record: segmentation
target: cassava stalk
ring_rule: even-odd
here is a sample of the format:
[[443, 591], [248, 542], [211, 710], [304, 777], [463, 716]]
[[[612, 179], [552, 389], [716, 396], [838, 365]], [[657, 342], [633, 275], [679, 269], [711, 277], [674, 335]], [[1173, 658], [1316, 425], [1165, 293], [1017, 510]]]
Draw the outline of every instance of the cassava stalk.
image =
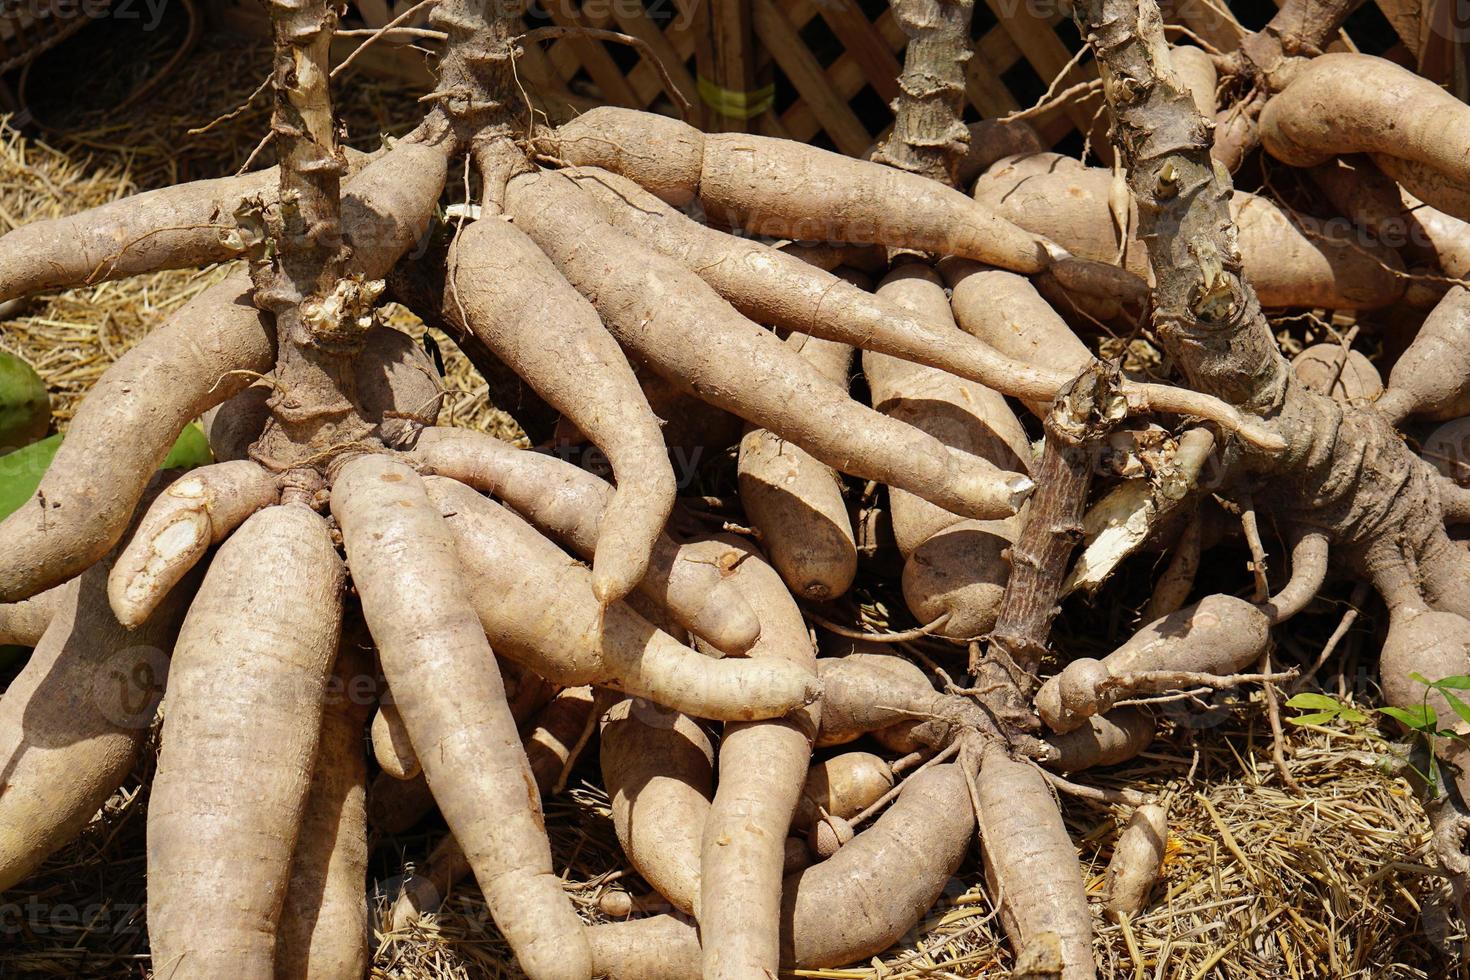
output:
[[892, 0], [891, 6], [895, 19], [908, 37], [903, 71], [898, 81], [900, 93], [892, 105], [895, 113], [894, 128], [873, 155], [874, 161], [935, 179], [949, 186], [956, 186], [959, 165], [970, 144], [970, 131], [962, 122], [965, 99], [965, 68], [972, 55], [970, 36], [973, 0]]

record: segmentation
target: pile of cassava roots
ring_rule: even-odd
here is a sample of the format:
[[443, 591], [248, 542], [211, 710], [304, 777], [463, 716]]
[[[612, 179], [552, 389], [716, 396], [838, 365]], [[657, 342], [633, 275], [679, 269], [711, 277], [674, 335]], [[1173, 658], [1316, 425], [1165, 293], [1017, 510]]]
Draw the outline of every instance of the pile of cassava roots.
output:
[[[1463, 907], [1470, 887], [1470, 711], [1436, 680], [1470, 675], [1470, 555], [1446, 528], [1470, 520], [1470, 494], [1400, 430], [1470, 415], [1470, 107], [1405, 67], [1361, 53], [1328, 53], [1352, 0], [1286, 0], [1270, 24], [1228, 53], [1169, 43], [1155, 0], [1076, 0], [1073, 14], [1099, 68], [1116, 166], [1102, 169], [1046, 150], [1023, 120], [962, 123], [971, 0], [892, 0], [909, 43], [893, 129], [866, 161], [748, 133], [706, 134], [672, 116], [601, 107], [555, 127], [529, 109], [516, 72], [515, 4], [438, 0], [429, 18], [438, 79], [417, 129], [367, 155], [340, 146], [329, 55], [340, 11], [321, 0], [271, 0], [274, 168], [151, 191], [0, 237], [0, 300], [155, 271], [240, 261], [109, 368], [82, 404], [35, 495], [0, 524], [0, 641], [36, 648], [0, 700], [0, 891], [21, 882], [76, 836], [127, 777], [161, 717], [147, 816], [147, 929], [157, 978], [361, 978], [369, 966], [367, 797], [440, 812], [449, 831], [385, 913], [394, 927], [415, 922], [471, 874], [520, 966], [533, 980], [751, 980], [866, 961], [909, 933], [976, 847], [1020, 977], [1094, 977], [1093, 913], [1056, 793], [1091, 794], [1125, 813], [1099, 914], [1126, 919], [1152, 904], [1168, 831], [1167, 799], [1077, 781], [1144, 752], [1159, 725], [1150, 706], [1233, 688], [1270, 719], [1281, 762], [1280, 691], [1310, 679], [1273, 661], [1273, 630], [1309, 606], [1332, 575], [1382, 597], [1389, 626], [1377, 660], [1384, 703], [1428, 724], [1421, 791], [1439, 864]], [[589, 926], [556, 873], [540, 806], [591, 746], [634, 886]], [[542, 449], [438, 423], [444, 390], [432, 358], [382, 313], [393, 302], [451, 336]], [[1162, 555], [1138, 632], [1103, 659], [1079, 658], [1051, 631], [1061, 603], [1099, 589], [1130, 555]], [[1310, 347], [1289, 363], [1263, 310], [1388, 311], [1417, 326], [1387, 379], [1343, 342]], [[853, 581], [872, 574], [898, 582], [913, 629], [854, 616]], [[1326, 220], [1231, 186], [1247, 161], [1310, 190]], [[1231, 537], [1254, 556], [1230, 591], [1196, 597], [1202, 553]], [[1146, 337], [1163, 358], [1148, 366], [1100, 360], [1083, 336], [1096, 324]], [[216, 462], [183, 474], [158, 469], [181, 430], [201, 418]], [[739, 494], [699, 494], [685, 463], [736, 455]]]

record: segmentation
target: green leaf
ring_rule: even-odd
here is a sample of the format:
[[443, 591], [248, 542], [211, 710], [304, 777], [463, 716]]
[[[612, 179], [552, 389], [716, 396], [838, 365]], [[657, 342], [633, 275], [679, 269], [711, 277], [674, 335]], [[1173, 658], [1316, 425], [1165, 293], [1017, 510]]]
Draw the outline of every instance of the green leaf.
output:
[[1322, 711], [1320, 712], [1306, 714], [1286, 719], [1289, 723], [1300, 725], [1321, 725], [1339, 716], [1336, 711]]
[[1470, 675], [1456, 675], [1454, 676], [1446, 677], [1434, 682], [1431, 686], [1443, 690], [1447, 689], [1462, 690], [1470, 690]]
[[1368, 723], [1370, 717], [1363, 712], [1353, 708], [1344, 707], [1339, 713], [1340, 717], [1345, 721], [1358, 724]]
[[[0, 457], [0, 519], [5, 517], [31, 502], [62, 441], [62, 435], [57, 434], [11, 453]], [[184, 429], [164, 463], [165, 468], [193, 469], [213, 462], [205, 435], [197, 425], [191, 424]]]
[[1319, 693], [1305, 692], [1295, 695], [1286, 702], [1286, 706], [1304, 708], [1315, 708], [1320, 710], [1336, 712], [1342, 710], [1344, 706], [1333, 697]]
[[1470, 705], [1466, 705], [1464, 701], [1454, 695], [1447, 689], [1441, 689], [1440, 693], [1446, 700], [1454, 712], [1462, 721], [1470, 722]]
[[1433, 709], [1425, 706], [1406, 709], [1395, 707], [1384, 707], [1376, 710], [1381, 713], [1397, 720], [1409, 728], [1421, 731], [1433, 729], [1435, 722]]
[[0, 350], [0, 457], [36, 442], [45, 436], [51, 424], [51, 408], [49, 395], [45, 384], [30, 365], [15, 355]]
[[162, 465], [163, 469], [192, 469], [211, 464], [214, 460], [205, 435], [197, 424], [191, 423], [183, 431]]

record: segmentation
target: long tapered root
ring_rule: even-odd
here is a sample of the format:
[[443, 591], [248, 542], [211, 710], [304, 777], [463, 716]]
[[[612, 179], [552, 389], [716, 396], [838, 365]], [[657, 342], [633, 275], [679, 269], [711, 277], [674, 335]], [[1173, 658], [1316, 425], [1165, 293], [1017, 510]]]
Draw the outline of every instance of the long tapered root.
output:
[[489, 643], [464, 592], [463, 574], [451, 533], [416, 473], [405, 464], [382, 456], [362, 456], [345, 464], [335, 483], [332, 504], [365, 613], [400, 714], [441, 810], [472, 865], [494, 916], [527, 973], [534, 978], [590, 978], [591, 956], [581, 925], [554, 871], [535, 786]]
[[[213, 561], [181, 631], [170, 672], [164, 743], [148, 812], [149, 932], [157, 975], [175, 980], [224, 976], [272, 978], [277, 930], [319, 740], [325, 692], [340, 633], [344, 571], [324, 519], [301, 505], [271, 507], [253, 516], [227, 541]], [[209, 873], [220, 861], [229, 865], [221, 874]], [[240, 866], [257, 869], [247, 876], [235, 872]]]

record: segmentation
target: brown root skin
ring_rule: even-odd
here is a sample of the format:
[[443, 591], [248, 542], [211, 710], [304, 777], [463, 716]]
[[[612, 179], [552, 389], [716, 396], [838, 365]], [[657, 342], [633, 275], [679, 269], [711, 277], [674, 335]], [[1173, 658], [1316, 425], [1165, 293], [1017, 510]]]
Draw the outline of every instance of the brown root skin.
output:
[[[1470, 109], [1433, 82], [1381, 58], [1351, 53], [1332, 53], [1315, 58], [1298, 72], [1284, 90], [1269, 101], [1260, 118], [1261, 140], [1267, 151], [1282, 161], [1298, 167], [1314, 166], [1337, 155], [1367, 152], [1400, 158], [1411, 164], [1422, 164], [1453, 182], [1470, 182], [1470, 169], [1458, 149], [1470, 138]], [[1443, 210], [1445, 201], [1428, 201]]]
[[251, 384], [248, 373], [269, 371], [275, 358], [275, 337], [266, 320], [248, 302], [248, 278], [239, 271], [191, 300], [105, 371], [77, 411], [64, 440], [33, 498], [0, 524], [0, 601], [13, 602], [27, 598], [77, 575], [113, 547], [121, 537], [146, 483], [166, 457], [178, 434], [190, 420]]
[[975, 801], [987, 880], [1000, 905], [1001, 920], [1021, 963], [1036, 957], [1063, 980], [1088, 980], [1095, 975], [1092, 947], [1092, 923], [1075, 850], [1045, 777], [1033, 766], [1010, 758], [1002, 745], [992, 742], [984, 749], [975, 786]]
[[[947, 746], [967, 730], [996, 731], [988, 715], [974, 702], [966, 698], [936, 692], [921, 669], [908, 660], [887, 652], [869, 652], [878, 645], [842, 639], [830, 645], [856, 651], [840, 656], [825, 655], [817, 663], [823, 689], [823, 709], [818, 746], [842, 745], [868, 733], [883, 733], [905, 752], [921, 748], [937, 750]], [[829, 641], [823, 640], [824, 655], [829, 649]]]
[[234, 461], [200, 468], [176, 480], [156, 499], [112, 567], [108, 585], [109, 601], [121, 624], [131, 629], [144, 622], [179, 580], [202, 558], [209, 548], [218, 544], [254, 513], [279, 502], [280, 496], [275, 477], [251, 461]]
[[1138, 708], [1124, 707], [1089, 717], [1084, 725], [1067, 733], [1049, 735], [1044, 739], [1056, 752], [1055, 757], [1042, 761], [1049, 768], [1064, 774], [1095, 767], [1116, 765], [1134, 758], [1148, 747], [1155, 734], [1155, 722], [1151, 716]]
[[1463, 278], [1470, 270], [1470, 224], [1418, 201], [1387, 177], [1366, 157], [1349, 157], [1328, 162], [1310, 169], [1311, 176], [1338, 212], [1395, 245], [1409, 258], [1438, 268], [1448, 277]]
[[[1128, 675], [1153, 671], [1232, 675], [1256, 662], [1267, 647], [1271, 619], [1259, 606], [1229, 595], [1216, 594], [1147, 625], [1103, 660], [1075, 660], [1040, 688], [1035, 703], [1043, 721], [1056, 733], [1064, 734], [1083, 726], [1089, 717], [1109, 710], [1114, 702], [1137, 692], [1157, 693], [1148, 686], [1126, 683]], [[1107, 683], [1114, 678], [1124, 682], [1114, 686]]]
[[969, 124], [969, 143], [958, 165], [955, 187], [969, 188], [975, 179], [999, 159], [1019, 154], [1040, 152], [1046, 149], [1039, 134], [1026, 121], [990, 119]]
[[[1051, 261], [1043, 242], [950, 188], [922, 177], [791, 141], [733, 133], [705, 135], [701, 141], [693, 127], [633, 110], [602, 106], [584, 114], [540, 140], [541, 151], [561, 162], [616, 171], [679, 207], [696, 197], [713, 222], [765, 236], [801, 240], [874, 243], [969, 257], [1026, 273], [1040, 272]], [[656, 148], [663, 158], [651, 172], [639, 165]], [[621, 148], [631, 144], [646, 146], [637, 156]], [[668, 178], [677, 166], [677, 186]]]
[[[785, 878], [780, 914], [782, 967], [788, 969], [820, 969], [858, 962], [885, 949], [915, 925], [943, 891], [963, 859], [975, 826], [964, 773], [953, 764], [936, 766], [910, 778], [896, 802], [869, 828], [856, 836], [829, 859]], [[640, 920], [595, 926], [588, 930], [598, 972], [609, 980], [700, 980], [699, 932], [669, 915]]]
[[417, 824], [434, 809], [434, 799], [423, 774], [409, 780], [399, 780], [381, 771], [370, 784], [367, 801], [369, 824], [379, 832], [391, 835], [403, 834]]
[[[170, 670], [164, 737], [169, 748], [161, 755], [148, 811], [149, 938], [159, 978], [228, 976], [265, 979], [273, 976], [277, 928], [318, 746], [326, 687], [340, 634], [344, 571], [324, 519], [302, 506], [288, 505], [261, 510], [236, 531], [216, 554], [181, 631]], [[224, 860], [228, 873], [209, 873]], [[257, 869], [250, 874], [235, 873], [240, 866]]]
[[1392, 422], [1419, 415], [1434, 420], [1449, 420], [1470, 414], [1470, 372], [1465, 365], [1470, 353], [1470, 290], [1457, 286], [1450, 289], [1426, 319], [1407, 350], [1399, 357], [1389, 375], [1389, 386], [1375, 406], [1378, 413]]
[[1135, 916], [1147, 907], [1148, 898], [1161, 873], [1168, 837], [1167, 810], [1158, 804], [1145, 804], [1137, 808], [1119, 835], [1106, 875], [1106, 908], [1112, 916]]
[[890, 790], [894, 784], [894, 772], [882, 758], [867, 752], [855, 751], [840, 754], [813, 764], [808, 772], [792, 823], [793, 830], [812, 829], [823, 813], [848, 820], [861, 812]]
[[[856, 546], [840, 477], [836, 471], [767, 430], [751, 427], [741, 440], [737, 468], [741, 502], [752, 525], [760, 531], [762, 546], [794, 595], [819, 602], [828, 601], [845, 594], [858, 570]], [[836, 384], [846, 386], [854, 351], [847, 345], [794, 333], [785, 342]]]
[[686, 914], [696, 914], [699, 898], [701, 839], [713, 792], [714, 751], [708, 736], [696, 722], [684, 715], [639, 699], [628, 699], [615, 706], [604, 718], [601, 733], [601, 768], [611, 804], [614, 828], [624, 853], [633, 868], [673, 906]]
[[[705, 977], [713, 980], [775, 975], [780, 965], [779, 909], [783, 891], [784, 844], [806, 776], [820, 717], [820, 702], [777, 719], [726, 724], [719, 747], [719, 781], [704, 824], [700, 856], [700, 919]], [[738, 555], [731, 577], [762, 620], [761, 640], [747, 654], [756, 662], [786, 663], [816, 679], [816, 651], [802, 614], [781, 578], [756, 549], [738, 537], [724, 536], [718, 539]]]
[[[36, 646], [34, 652], [0, 699], [0, 770], [4, 771], [5, 790], [0, 795], [0, 890], [11, 888], [37, 868], [49, 855], [72, 840], [131, 772], [153, 722], [168, 666], [168, 656], [195, 582], [187, 583], [145, 623], [131, 632], [115, 620], [105, 598], [109, 559], [104, 560], [77, 579], [23, 603], [32, 631], [46, 621], [41, 636], [13, 635], [8, 639]], [[0, 607], [1, 618], [17, 607]]]
[[[1237, 191], [1230, 200], [1230, 212], [1238, 227], [1243, 273], [1255, 288], [1263, 306], [1317, 306], [1346, 309], [1379, 308], [1395, 303], [1404, 292], [1403, 262], [1393, 250], [1330, 230], [1330, 225], [1310, 216], [1289, 212], [1268, 199]], [[975, 183], [975, 196], [1036, 233], [1056, 241], [1079, 258], [1118, 264], [1143, 280], [1151, 279], [1148, 254], [1138, 235], [1138, 213], [1133, 208], [1121, 255], [1108, 204], [1113, 178], [1109, 169], [1084, 167], [1074, 159], [1053, 154], [1037, 154], [1001, 161]]]
[[1325, 343], [1309, 346], [1292, 359], [1291, 365], [1294, 372], [1308, 390], [1329, 396], [1343, 404], [1360, 407], [1371, 404], [1384, 392], [1383, 382], [1376, 368], [1368, 358], [1359, 351], [1347, 349], [1340, 344]]
[[799, 668], [784, 663], [736, 658], [714, 660], [676, 642], [622, 603], [600, 607], [590, 589], [590, 574], [511, 512], [463, 486], [439, 477], [427, 480], [429, 492], [449, 521], [481, 624], [500, 654], [527, 666], [551, 680], [567, 685], [593, 683], [650, 699], [697, 717], [730, 720], [779, 717], [816, 700], [819, 686]]
[[68, 602], [78, 586], [77, 579], [17, 603], [0, 605], [0, 645], [14, 645], [33, 648], [37, 645], [53, 618]]
[[419, 477], [405, 464], [377, 455], [349, 460], [335, 480], [332, 506], [385, 675], [413, 745], [435, 747], [419, 755], [435, 799], [473, 867], [496, 922], [512, 946], [523, 969], [533, 978], [590, 978], [591, 964], [583, 929], [555, 873], [534, 783], [493, 655], [467, 596], [453, 537]]
[[[1000, 471], [986, 461], [947, 449], [930, 437], [865, 409], [770, 333], [741, 316], [693, 273], [620, 233], [600, 219], [596, 201], [561, 174], [547, 173], [516, 178], [509, 187], [509, 207], [523, 229], [542, 247], [579, 291], [594, 297], [597, 308], [617, 339], [664, 377], [704, 399], [792, 441], [824, 463], [862, 477], [904, 487], [968, 516], [991, 518], [1013, 514], [1032, 486], [1025, 477]], [[747, 380], [753, 369], [765, 382], [753, 387]], [[601, 255], [620, 255], [620, 262], [599, 261]]]
[[395, 779], [408, 780], [416, 778], [422, 771], [422, 766], [413, 747], [401, 717], [391, 700], [384, 700], [371, 720], [370, 732], [373, 754], [383, 772]]
[[[512, 716], [524, 726], [529, 724], [530, 730], [522, 741], [536, 786], [541, 796], [550, 795], [568, 767], [576, 763], [574, 752], [583, 745], [582, 737], [598, 702], [591, 688], [582, 687], [563, 690], [547, 702], [533, 718], [520, 698], [511, 698]], [[436, 911], [456, 883], [472, 873], [473, 867], [452, 833], [444, 836], [430, 854], [425, 866], [404, 882], [403, 893], [394, 901], [389, 918], [390, 932], [408, 928], [424, 913]]]
[[[894, 487], [888, 491], [895, 538], [906, 559], [901, 583], [908, 607], [923, 624], [946, 617], [935, 633], [962, 640], [982, 635], [993, 626], [1010, 567], [1003, 553], [1013, 543], [1019, 518], [991, 522], [969, 521]], [[945, 444], [981, 456], [1006, 469], [1028, 473], [1032, 460], [1027, 434], [1003, 397], [991, 388], [937, 370], [872, 352], [864, 352], [863, 364], [875, 408], [927, 432]], [[890, 273], [878, 289], [879, 297], [930, 323], [959, 332], [939, 275], [927, 266], [909, 262]]]
[[[1385, 702], [1399, 708], [1415, 711], [1426, 705], [1436, 713], [1439, 727], [1470, 733], [1470, 727], [1460, 720], [1440, 691], [1430, 689], [1410, 676], [1415, 673], [1431, 681], [1464, 674], [1470, 670], [1470, 621], [1454, 613], [1402, 607], [1391, 611], [1389, 631], [1384, 643], [1379, 663], [1380, 681]], [[1434, 738], [1433, 752], [1462, 794], [1470, 790], [1470, 748], [1461, 738]]]
[[[944, 369], [1009, 395], [1048, 403], [1074, 376], [1046, 358], [1030, 364], [938, 327], [812, 266], [789, 253], [709, 229], [676, 212], [617, 175], [582, 169], [563, 172], [604, 205], [600, 215], [620, 230], [692, 271], [751, 319]], [[1221, 423], [1263, 449], [1279, 448], [1282, 439], [1215, 399], [1190, 390], [1161, 385], [1129, 383], [1126, 387], [1133, 409], [1193, 414]], [[664, 373], [682, 385], [697, 367], [687, 365]], [[659, 371], [658, 353], [639, 349], [639, 354]], [[586, 206], [579, 203], [567, 220], [585, 221]], [[636, 349], [636, 339], [619, 335], [624, 344]]]
[[[277, 167], [243, 175], [196, 181], [139, 193], [73, 215], [24, 224], [0, 238], [0, 302], [41, 291], [102, 282], [168, 269], [198, 268], [240, 257], [245, 247], [232, 216], [247, 198], [274, 204], [279, 177]], [[369, 154], [347, 149], [349, 172], [356, 172], [373, 158]]]
[[369, 868], [366, 820], [367, 769], [362, 740], [371, 700], [360, 696], [359, 679], [366, 676], [371, 666], [365, 654], [344, 644], [334, 672], [332, 691], [326, 702], [316, 760], [277, 933], [275, 965], [277, 980], [312, 980], [319, 977], [353, 978], [365, 975], [370, 964], [368, 904], [363, 886]]
[[459, 313], [464, 326], [608, 455], [619, 486], [602, 515], [593, 565], [594, 588], [603, 603], [624, 598], [647, 572], [650, 552], [672, 509], [676, 488], [656, 418], [643, 397], [629, 362], [590, 304], [578, 294], [530, 239], [507, 220], [491, 217], [476, 222], [461, 231], [447, 256], [451, 277], [443, 309]]

